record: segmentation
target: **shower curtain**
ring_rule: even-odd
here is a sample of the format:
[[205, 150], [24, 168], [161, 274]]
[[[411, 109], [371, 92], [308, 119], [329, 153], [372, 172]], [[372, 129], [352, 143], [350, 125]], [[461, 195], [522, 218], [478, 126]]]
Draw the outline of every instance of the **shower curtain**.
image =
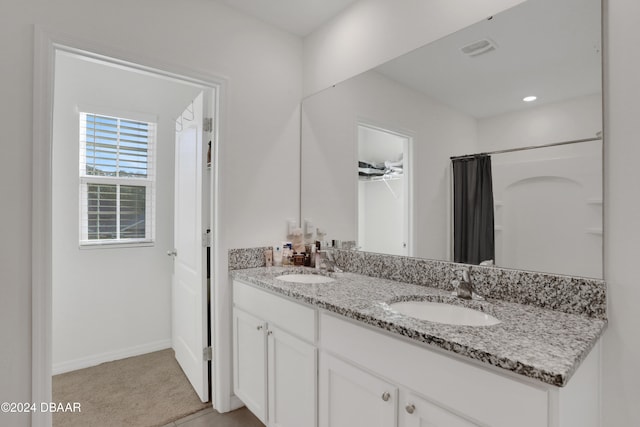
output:
[[487, 155], [476, 155], [474, 156], [452, 159], [453, 168], [454, 198], [454, 262], [477, 264], [483, 261], [495, 260], [494, 225], [494, 214], [491, 166], [491, 157]]

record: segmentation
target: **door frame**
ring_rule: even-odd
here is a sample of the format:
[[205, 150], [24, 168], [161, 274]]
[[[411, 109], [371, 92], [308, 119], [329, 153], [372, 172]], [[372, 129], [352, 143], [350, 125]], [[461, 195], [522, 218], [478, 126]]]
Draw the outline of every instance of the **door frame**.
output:
[[[415, 226], [415, 206], [414, 165], [414, 148], [415, 132], [408, 130], [399, 128], [366, 118], [358, 117], [356, 121], [355, 132], [355, 153], [356, 163], [360, 160], [359, 155], [359, 129], [362, 127], [396, 136], [405, 139], [403, 146], [404, 169], [403, 173], [405, 181], [403, 192], [405, 213], [405, 218], [404, 231], [407, 248], [407, 254], [403, 256], [415, 257], [416, 248], [416, 240], [413, 236], [416, 231]], [[358, 228], [359, 214], [360, 208], [359, 203], [356, 212], [356, 231]], [[356, 179], [356, 194], [359, 194], [359, 181]], [[357, 230], [355, 235], [358, 236]]]
[[[61, 50], [174, 79], [200, 85], [205, 89], [213, 89], [214, 132], [212, 136], [212, 159], [218, 160], [220, 140], [224, 140], [224, 104], [220, 99], [226, 99], [227, 79], [189, 69], [181, 65], [154, 61], [120, 49], [53, 31], [34, 25], [33, 133], [32, 218], [31, 288], [32, 292], [32, 402], [52, 402], [52, 184], [52, 144], [55, 56], [56, 50]], [[217, 175], [219, 168], [214, 168], [211, 174], [210, 222], [213, 235], [211, 249], [212, 297], [213, 301], [210, 327], [213, 344], [224, 326], [214, 320], [219, 310], [220, 275], [217, 269], [219, 218], [219, 180]], [[214, 363], [211, 375], [212, 406], [222, 412], [230, 410], [229, 394], [224, 381], [215, 381], [216, 378], [223, 378], [229, 367]], [[31, 426], [52, 426], [52, 414], [35, 411], [32, 415]], [[213, 345], [213, 360], [226, 360], [221, 355], [221, 346]]]

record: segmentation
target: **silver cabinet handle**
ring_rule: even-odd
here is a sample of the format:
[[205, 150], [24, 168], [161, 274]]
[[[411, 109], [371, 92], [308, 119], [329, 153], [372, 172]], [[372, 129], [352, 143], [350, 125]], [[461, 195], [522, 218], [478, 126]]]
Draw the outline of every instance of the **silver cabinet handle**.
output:
[[413, 404], [408, 404], [405, 408], [407, 413], [412, 414], [414, 413], [415, 409], [415, 405]]
[[177, 256], [177, 251], [178, 250], [175, 249], [167, 251], [167, 255], [170, 256]]
[[260, 325], [255, 329], [260, 330], [264, 329], [263, 328], [263, 327], [264, 326]]
[[267, 333], [267, 335], [272, 335], [273, 333], [273, 331], [269, 330]]
[[382, 395], [382, 400], [386, 402], [387, 400], [388, 402], [391, 396], [389, 392], [384, 392]]

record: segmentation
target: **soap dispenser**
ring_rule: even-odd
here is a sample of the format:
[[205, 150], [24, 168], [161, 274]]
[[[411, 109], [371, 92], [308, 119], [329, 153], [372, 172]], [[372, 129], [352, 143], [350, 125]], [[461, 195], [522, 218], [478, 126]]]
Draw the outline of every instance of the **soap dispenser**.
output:
[[283, 253], [282, 246], [278, 245], [274, 245], [273, 248], [273, 262], [274, 266], [282, 266], [283, 262]]

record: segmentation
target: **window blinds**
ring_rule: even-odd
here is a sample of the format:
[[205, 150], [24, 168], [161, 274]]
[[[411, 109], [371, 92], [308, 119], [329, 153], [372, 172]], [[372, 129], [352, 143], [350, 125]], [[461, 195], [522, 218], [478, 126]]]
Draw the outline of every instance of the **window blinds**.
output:
[[154, 149], [156, 125], [153, 123], [88, 113], [80, 113], [80, 134], [81, 150], [80, 154], [81, 234], [81, 244], [136, 242], [153, 240], [155, 215], [155, 178]]
[[81, 122], [81, 127], [86, 145], [85, 175], [129, 177], [147, 177], [149, 165], [149, 144], [153, 141], [154, 125], [150, 123], [138, 122], [117, 118], [83, 113], [84, 118]]

